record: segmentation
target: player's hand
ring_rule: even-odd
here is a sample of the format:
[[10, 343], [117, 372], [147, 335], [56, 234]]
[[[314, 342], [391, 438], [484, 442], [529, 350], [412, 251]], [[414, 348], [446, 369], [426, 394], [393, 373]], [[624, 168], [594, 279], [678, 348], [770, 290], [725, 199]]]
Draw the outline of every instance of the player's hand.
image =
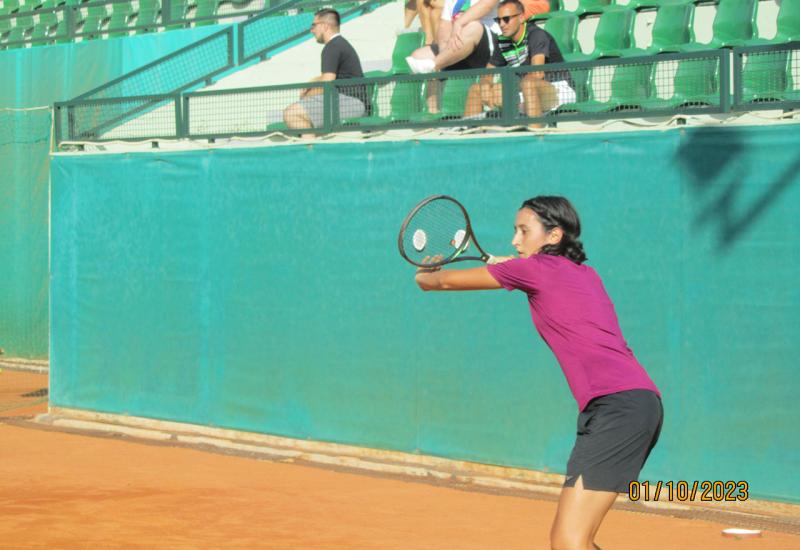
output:
[[[436, 263], [441, 261], [443, 257], [442, 255], [437, 255], [433, 256], [426, 256], [422, 261], [423, 264]], [[441, 270], [441, 266], [433, 266], [431, 267], [419, 267], [415, 273], [430, 273]]]

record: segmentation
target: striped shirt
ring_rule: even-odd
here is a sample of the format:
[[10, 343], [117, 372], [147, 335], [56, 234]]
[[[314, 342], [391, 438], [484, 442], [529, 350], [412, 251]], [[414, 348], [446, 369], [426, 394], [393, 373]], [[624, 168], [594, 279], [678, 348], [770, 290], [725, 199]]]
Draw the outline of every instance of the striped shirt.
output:
[[[517, 67], [523, 65], [530, 65], [533, 57], [539, 54], [543, 54], [545, 58], [544, 63], [563, 63], [564, 59], [556, 42], [551, 35], [531, 22], [527, 22], [520, 40], [516, 41], [511, 37], [493, 35], [494, 44], [493, 53], [489, 61], [490, 64], [496, 67], [506, 66]], [[569, 81], [570, 77], [567, 71], [557, 71], [553, 72], [545, 72], [545, 79], [551, 82], [563, 80]]]

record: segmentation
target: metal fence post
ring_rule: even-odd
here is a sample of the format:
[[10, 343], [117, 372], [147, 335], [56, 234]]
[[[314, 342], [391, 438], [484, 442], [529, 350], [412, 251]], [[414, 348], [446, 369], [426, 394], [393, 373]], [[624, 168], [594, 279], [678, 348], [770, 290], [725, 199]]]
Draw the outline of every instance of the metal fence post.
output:
[[73, 139], [76, 134], [75, 129], [75, 124], [74, 105], [67, 105], [67, 122], [68, 126], [67, 139]]
[[338, 101], [339, 92], [333, 80], [326, 82], [324, 87], [325, 99], [324, 104], [328, 106], [327, 115], [325, 118], [324, 126], [326, 133], [332, 132], [334, 127], [336, 127], [340, 124], [339, 115], [339, 99]]
[[513, 125], [515, 117], [514, 114], [516, 111], [518, 103], [518, 76], [510, 66], [506, 66], [501, 69], [501, 76], [502, 96], [503, 104], [502, 108], [501, 119], [505, 125]]
[[[732, 106], [735, 110], [741, 103], [743, 82], [742, 78], [743, 64], [743, 56], [739, 48], [735, 48], [732, 50], [733, 60], [733, 102]], [[732, 105], [728, 105], [728, 111]]]
[[731, 77], [730, 52], [726, 49], [719, 50], [720, 74], [720, 108], [722, 112], [729, 112], [731, 108]]
[[162, 0], [161, 14], [162, 18], [162, 24], [165, 26], [171, 23], [172, 19], [171, 8], [172, 0]]

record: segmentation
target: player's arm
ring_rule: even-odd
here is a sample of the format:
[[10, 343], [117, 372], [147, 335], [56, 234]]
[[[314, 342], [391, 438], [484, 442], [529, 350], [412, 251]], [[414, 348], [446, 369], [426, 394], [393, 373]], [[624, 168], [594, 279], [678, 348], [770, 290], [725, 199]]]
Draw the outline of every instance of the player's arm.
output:
[[489, 272], [487, 268], [485, 266], [461, 270], [434, 270], [420, 269], [417, 273], [415, 279], [419, 287], [424, 291], [433, 290], [447, 291], [452, 290], [479, 290], [498, 289], [503, 288]]
[[459, 26], [462, 28], [470, 22], [480, 20], [487, 15], [498, 6], [499, 0], [483, 0], [473, 5], [460, 15], [454, 24]]
[[[531, 61], [531, 66], [540, 65], [545, 65], [545, 55], [540, 53], [532, 56]], [[528, 73], [527, 77], [535, 79], [544, 79], [544, 71], [537, 71], [535, 72]]]
[[[318, 76], [313, 78], [310, 82], [321, 82], [332, 81], [336, 79], [336, 73], [326, 72]], [[307, 88], [301, 97], [309, 97], [322, 94], [325, 88], [319, 87], [315, 87], [313, 88]]]

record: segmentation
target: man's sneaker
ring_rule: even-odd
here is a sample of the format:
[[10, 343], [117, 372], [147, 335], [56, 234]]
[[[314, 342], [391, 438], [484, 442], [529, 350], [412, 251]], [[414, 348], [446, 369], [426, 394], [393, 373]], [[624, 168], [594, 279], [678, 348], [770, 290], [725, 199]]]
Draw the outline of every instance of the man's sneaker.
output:
[[434, 72], [435, 68], [435, 61], [431, 59], [418, 59], [410, 56], [405, 58], [410, 68], [412, 73], [417, 74]]

